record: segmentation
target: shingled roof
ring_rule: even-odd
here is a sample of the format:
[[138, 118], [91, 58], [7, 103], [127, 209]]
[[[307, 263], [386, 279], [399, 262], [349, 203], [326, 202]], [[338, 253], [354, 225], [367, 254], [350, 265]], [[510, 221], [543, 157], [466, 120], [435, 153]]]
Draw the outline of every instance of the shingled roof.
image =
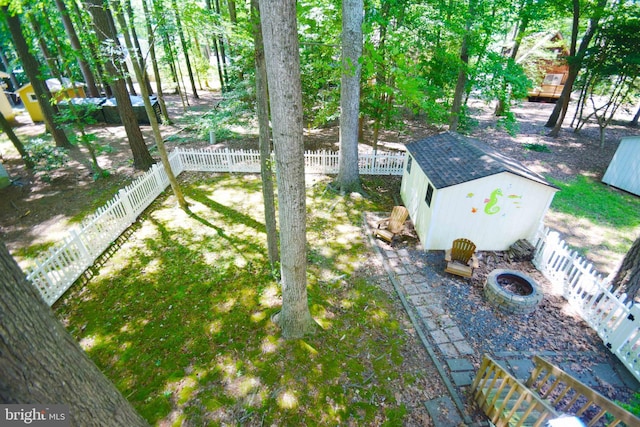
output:
[[501, 173], [508, 172], [547, 186], [555, 187], [538, 174], [533, 172], [517, 161], [501, 154], [477, 139], [460, 135], [452, 132], [444, 132], [406, 145], [406, 148], [435, 187], [439, 189]]

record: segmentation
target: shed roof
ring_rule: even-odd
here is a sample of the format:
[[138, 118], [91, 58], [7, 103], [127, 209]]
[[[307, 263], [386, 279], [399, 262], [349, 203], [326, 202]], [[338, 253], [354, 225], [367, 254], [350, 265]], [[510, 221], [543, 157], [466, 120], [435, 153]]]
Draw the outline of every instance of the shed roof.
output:
[[553, 188], [557, 188], [548, 182], [540, 175], [530, 170], [520, 163], [496, 151], [484, 143], [474, 138], [463, 136], [453, 132], [444, 132], [406, 145], [407, 149], [435, 187], [439, 189], [486, 177], [504, 172], [508, 172]]

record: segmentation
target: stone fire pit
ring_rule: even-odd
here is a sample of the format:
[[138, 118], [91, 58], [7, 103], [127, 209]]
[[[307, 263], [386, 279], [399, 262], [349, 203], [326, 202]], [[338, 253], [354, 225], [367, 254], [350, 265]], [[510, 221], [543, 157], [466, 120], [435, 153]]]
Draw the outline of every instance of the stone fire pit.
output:
[[534, 311], [543, 298], [543, 294], [539, 286], [533, 279], [519, 271], [514, 270], [496, 269], [491, 272], [488, 276], [484, 286], [484, 294], [489, 302], [504, 312], [512, 314], [528, 314]]

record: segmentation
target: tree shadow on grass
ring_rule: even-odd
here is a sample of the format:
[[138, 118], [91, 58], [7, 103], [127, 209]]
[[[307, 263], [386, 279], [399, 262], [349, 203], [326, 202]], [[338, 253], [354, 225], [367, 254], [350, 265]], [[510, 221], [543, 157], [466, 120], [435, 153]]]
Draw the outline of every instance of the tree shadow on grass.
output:
[[[269, 316], [280, 306], [279, 286], [273, 281], [254, 220], [245, 213], [209, 201], [206, 192], [195, 192], [202, 205], [219, 208], [190, 217], [177, 209], [159, 206], [142, 221], [141, 227], [104, 266], [85, 288], [73, 288], [57, 308], [58, 314], [97, 364], [150, 423], [223, 424], [332, 425], [345, 423], [368, 424], [387, 418], [401, 419], [405, 406], [396, 400], [389, 383], [403, 380], [397, 365], [402, 361], [397, 347], [403, 343], [402, 332], [388, 298], [357, 271], [367, 271], [366, 265], [352, 260], [368, 259], [362, 242], [329, 238], [328, 250], [324, 251], [325, 238], [312, 241], [309, 287], [312, 312], [325, 328], [305, 340], [283, 341]], [[349, 215], [357, 217], [349, 203], [337, 203], [341, 223]], [[323, 223], [330, 231], [343, 226], [354, 232], [359, 226], [327, 223]], [[234, 228], [235, 217], [248, 226]], [[329, 199], [316, 207], [320, 209], [335, 201]]]
[[262, 223], [249, 216], [242, 213], [237, 210], [228, 207], [211, 199], [208, 193], [200, 189], [191, 187], [185, 191], [188, 196], [222, 215], [233, 223], [239, 223], [251, 228], [252, 228], [261, 233], [266, 233], [266, 226]]

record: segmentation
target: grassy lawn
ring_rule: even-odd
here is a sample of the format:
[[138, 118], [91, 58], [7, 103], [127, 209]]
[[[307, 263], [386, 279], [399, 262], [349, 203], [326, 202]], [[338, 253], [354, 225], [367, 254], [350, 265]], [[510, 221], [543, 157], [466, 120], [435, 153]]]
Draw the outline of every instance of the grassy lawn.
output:
[[582, 255], [597, 263], [599, 271], [609, 271], [617, 265], [617, 261], [623, 257], [640, 233], [640, 198], [613, 188], [587, 177], [579, 176], [571, 181], [563, 182], [551, 179], [552, 183], [560, 188], [553, 200], [550, 213], [556, 222], [550, 225], [568, 235], [568, 243]]
[[405, 328], [389, 295], [376, 284], [376, 261], [363, 236], [361, 225], [362, 211], [390, 211], [400, 180], [390, 182], [374, 178], [365, 181], [371, 199], [337, 195], [326, 189], [327, 177], [308, 184], [308, 286], [311, 311], [323, 330], [306, 340], [284, 341], [270, 318], [280, 307], [280, 290], [268, 267], [259, 177], [203, 174], [182, 177], [185, 195], [192, 205], [191, 217], [178, 209], [172, 195], [159, 198], [139, 222], [138, 228], [86, 287], [73, 287], [54, 309], [93, 360], [150, 423], [168, 425], [211, 425], [232, 424], [255, 425], [401, 425], [407, 409], [394, 392], [405, 389], [420, 379], [421, 371], [403, 366], [403, 350], [408, 345]]

